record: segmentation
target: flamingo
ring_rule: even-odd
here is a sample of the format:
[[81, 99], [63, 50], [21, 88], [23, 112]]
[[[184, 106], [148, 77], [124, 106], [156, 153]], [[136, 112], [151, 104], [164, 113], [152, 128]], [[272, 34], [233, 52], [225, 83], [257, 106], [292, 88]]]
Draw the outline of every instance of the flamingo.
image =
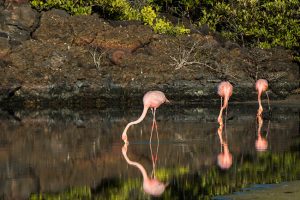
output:
[[[257, 92], [258, 90], [258, 98], [259, 108], [257, 114], [257, 116], [261, 116], [263, 111], [263, 108], [261, 102], [261, 94], [267, 90], [268, 88], [268, 84], [267, 80], [263, 79], [258, 79], [260, 80], [257, 80], [255, 85], [256, 87]], [[266, 91], [266, 93], [268, 100], [269, 110], [270, 108], [270, 107], [268, 94]]]
[[[221, 98], [221, 106], [220, 113], [218, 117], [218, 121], [220, 125], [223, 124], [222, 119], [223, 110], [226, 108], [226, 113], [227, 115], [227, 111], [228, 103], [229, 99], [232, 94], [233, 90], [233, 86], [227, 81], [222, 81], [218, 86], [218, 93]], [[224, 98], [224, 103], [222, 106], [222, 98]]]
[[168, 185], [168, 183], [166, 183], [166, 184], [160, 181], [156, 178], [155, 177], [153, 178], [148, 177], [147, 173], [145, 169], [140, 163], [132, 161], [128, 158], [127, 153], [127, 149], [128, 145], [126, 142], [122, 148], [122, 153], [124, 157], [128, 164], [134, 166], [138, 168], [142, 174], [143, 178], [143, 188], [145, 192], [146, 193], [153, 196], [157, 197], [161, 195], [165, 190]]
[[135, 121], [133, 121], [127, 124], [122, 134], [122, 140], [126, 143], [128, 143], [127, 132], [127, 131], [131, 125], [137, 124], [141, 122], [145, 117], [149, 108], [153, 109], [152, 110], [153, 118], [155, 118], [155, 113], [157, 108], [162, 104], [166, 102], [169, 103], [169, 101], [166, 97], [164, 93], [160, 91], [149, 91], [144, 95], [143, 100], [144, 108], [142, 113], [140, 117]]

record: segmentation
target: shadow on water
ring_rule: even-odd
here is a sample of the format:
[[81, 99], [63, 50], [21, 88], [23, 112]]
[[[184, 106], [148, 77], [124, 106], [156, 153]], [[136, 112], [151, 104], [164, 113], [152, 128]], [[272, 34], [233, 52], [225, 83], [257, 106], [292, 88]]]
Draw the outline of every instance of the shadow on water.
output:
[[[256, 118], [257, 105], [234, 105], [229, 108], [226, 126], [221, 129], [217, 121], [219, 111], [217, 107], [177, 108], [169, 108], [165, 106], [159, 109], [156, 115], [156, 121], [159, 131], [154, 130], [150, 146], [149, 139], [154, 126], [150, 113], [144, 121], [128, 129], [128, 137], [130, 142], [125, 151], [121, 137], [122, 131], [128, 122], [136, 119], [140, 114], [140, 109], [126, 110], [113, 109], [76, 111], [65, 109], [60, 110], [0, 111], [0, 198], [5, 199], [146, 199], [156, 198], [165, 199], [209, 199], [215, 196], [231, 193], [254, 184], [271, 184], [300, 179], [300, 146], [299, 123], [299, 108], [273, 106], [271, 119]], [[149, 190], [143, 186], [146, 173], [149, 180], [149, 187], [159, 183], [165, 186], [159, 195], [149, 195]], [[223, 155], [227, 152], [231, 155], [223, 167], [218, 160], [218, 155]], [[138, 168], [131, 163], [139, 163], [144, 169]]]

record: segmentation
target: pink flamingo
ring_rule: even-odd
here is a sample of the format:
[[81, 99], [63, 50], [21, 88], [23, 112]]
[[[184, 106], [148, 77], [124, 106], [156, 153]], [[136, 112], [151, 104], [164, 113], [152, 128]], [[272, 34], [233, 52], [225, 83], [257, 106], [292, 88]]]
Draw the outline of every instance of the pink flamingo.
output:
[[[268, 84], [267, 80], [263, 79], [260, 79], [256, 81], [256, 89], [258, 92], [258, 99], [259, 107], [258, 111], [257, 116], [260, 116], [262, 114], [263, 110], [263, 108], [261, 102], [261, 94], [267, 90], [268, 88]], [[266, 93], [268, 100], [269, 109], [270, 109], [269, 98], [267, 92]]]
[[142, 174], [143, 178], [143, 188], [145, 192], [146, 193], [150, 195], [158, 197], [159, 196], [163, 193], [168, 185], [168, 183], [165, 184], [154, 177], [155, 178], [149, 178], [145, 169], [140, 163], [132, 161], [128, 158], [127, 153], [127, 148], [128, 144], [125, 143], [123, 147], [122, 148], [122, 153], [124, 157], [128, 164], [132, 165], [138, 168]]
[[[222, 119], [223, 110], [226, 108], [226, 113], [227, 115], [227, 111], [228, 103], [229, 99], [232, 94], [233, 90], [233, 86], [227, 81], [222, 81], [218, 86], [218, 93], [221, 98], [221, 106], [220, 113], [218, 117], [218, 121], [220, 125], [223, 124]], [[224, 103], [222, 106], [222, 98], [224, 98]]]
[[257, 151], [266, 151], [268, 147], [268, 142], [265, 137], [264, 139], [261, 134], [261, 129], [263, 125], [263, 120], [262, 116], [259, 116], [257, 117], [258, 121], [258, 137], [256, 141], [255, 142], [255, 146]]
[[144, 95], [143, 100], [144, 108], [142, 113], [140, 117], [135, 121], [128, 123], [124, 130], [122, 134], [122, 138], [125, 143], [128, 143], [127, 132], [127, 131], [131, 125], [137, 124], [141, 122], [145, 117], [149, 108], [153, 109], [152, 110], [153, 118], [155, 118], [155, 113], [157, 108], [162, 104], [166, 102], [169, 103], [169, 101], [166, 97], [164, 93], [160, 91], [149, 91]]

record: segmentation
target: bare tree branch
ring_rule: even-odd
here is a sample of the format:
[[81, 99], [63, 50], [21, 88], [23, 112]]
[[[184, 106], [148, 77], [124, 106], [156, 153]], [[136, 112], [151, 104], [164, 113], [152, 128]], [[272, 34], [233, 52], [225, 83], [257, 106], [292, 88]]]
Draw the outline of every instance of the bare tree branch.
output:
[[106, 51], [101, 51], [100, 49], [100, 53], [97, 49], [96, 47], [93, 51], [90, 50], [89, 52], [91, 55], [93, 59], [93, 61], [97, 70], [100, 71], [101, 69], [101, 60], [104, 55], [105, 55]]

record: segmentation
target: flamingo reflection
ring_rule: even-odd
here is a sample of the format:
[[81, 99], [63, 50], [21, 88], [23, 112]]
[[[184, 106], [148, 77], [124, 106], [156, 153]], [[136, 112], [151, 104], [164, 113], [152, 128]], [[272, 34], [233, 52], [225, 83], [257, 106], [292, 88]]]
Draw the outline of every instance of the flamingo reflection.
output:
[[255, 142], [255, 147], [257, 151], [266, 151], [268, 147], [268, 143], [267, 138], [269, 130], [270, 120], [268, 124], [267, 134], [265, 138], [262, 136], [261, 131], [263, 124], [263, 119], [261, 115], [257, 115], [258, 127], [258, 128], [257, 132], [258, 136]]
[[[221, 146], [221, 151], [218, 155], [217, 159], [217, 163], [220, 168], [225, 170], [230, 168], [232, 164], [232, 155], [229, 150], [227, 141], [223, 139], [223, 124], [220, 123], [220, 125], [218, 129], [218, 133]], [[226, 126], [225, 124], [225, 128], [226, 130]]]
[[157, 126], [155, 118], [154, 120], [153, 118], [152, 130], [151, 128], [150, 144], [150, 148], [152, 161], [152, 172], [150, 178], [148, 175], [144, 167], [140, 163], [130, 160], [127, 155], [128, 145], [126, 142], [122, 148], [122, 153], [124, 157], [128, 164], [134, 166], [139, 169], [142, 174], [143, 178], [143, 188], [144, 192], [152, 196], [153, 196], [157, 197], [162, 195], [168, 185], [168, 183], [164, 183], [158, 180], [155, 176], [155, 171], [157, 158], [159, 143], [159, 141], [157, 145], [156, 153], [157, 154], [153, 155], [152, 146], [152, 141], [151, 143], [154, 128], [154, 126], [157, 134], [157, 140], [158, 138]]

